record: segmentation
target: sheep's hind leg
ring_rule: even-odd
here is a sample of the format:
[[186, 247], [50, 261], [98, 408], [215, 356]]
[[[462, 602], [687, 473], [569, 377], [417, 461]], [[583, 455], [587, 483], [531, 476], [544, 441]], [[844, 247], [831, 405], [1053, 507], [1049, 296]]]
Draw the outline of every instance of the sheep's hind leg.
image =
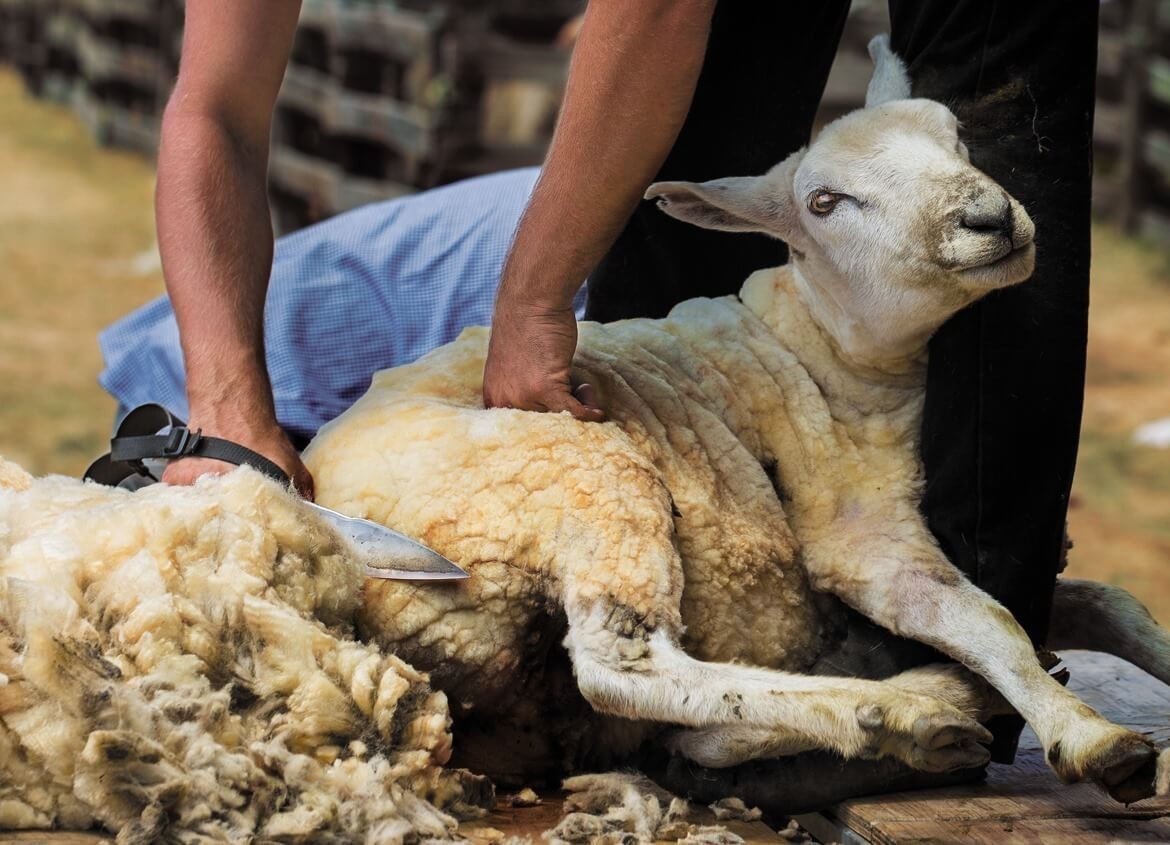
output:
[[815, 588], [830, 591], [862, 613], [897, 634], [924, 642], [962, 663], [991, 683], [1031, 725], [1044, 746], [1050, 766], [1065, 782], [1092, 780], [1101, 784], [1117, 800], [1129, 803], [1155, 794], [1156, 750], [1145, 737], [1107, 721], [1067, 690], [1041, 666], [1029, 638], [1007, 609], [973, 585], [927, 539], [913, 548], [884, 545], [864, 555], [865, 542], [843, 531], [837, 537], [853, 537], [853, 556], [819, 549], [804, 558]]
[[[711, 728], [682, 730], [669, 737], [667, 745], [672, 750], [710, 768], [723, 768], [743, 763], [753, 759], [786, 757], [801, 749], [794, 749], [786, 732], [753, 726], [722, 725]], [[1014, 712], [1002, 697], [985, 681], [957, 664], [931, 664], [912, 669], [886, 679], [883, 683], [910, 692], [928, 695], [954, 707], [970, 718], [982, 722], [996, 715]], [[950, 741], [957, 739], [941, 732], [935, 737], [938, 753], [925, 754], [917, 748], [914, 769], [930, 772], [950, 771], [964, 766], [965, 749], [960, 745], [952, 755]]]
[[[714, 741], [735, 739], [738, 759], [794, 753], [811, 749], [829, 749], [849, 758], [894, 757], [915, 768], [938, 772], [986, 764], [989, 754], [980, 744], [991, 737], [977, 722], [946, 702], [880, 681], [798, 675], [732, 664], [707, 663], [690, 658], [679, 646], [674, 633], [632, 621], [629, 609], [603, 599], [567, 606], [570, 624], [566, 641], [581, 692], [597, 711], [631, 719], [673, 723], [704, 731]], [[684, 743], [679, 750], [713, 761], [715, 752]]]
[[1121, 588], [1086, 580], [1062, 579], [1057, 580], [1047, 644], [1049, 649], [1082, 649], [1113, 654], [1139, 667], [1165, 683], [1170, 684], [1170, 632], [1155, 621], [1148, 611], [1133, 595]]

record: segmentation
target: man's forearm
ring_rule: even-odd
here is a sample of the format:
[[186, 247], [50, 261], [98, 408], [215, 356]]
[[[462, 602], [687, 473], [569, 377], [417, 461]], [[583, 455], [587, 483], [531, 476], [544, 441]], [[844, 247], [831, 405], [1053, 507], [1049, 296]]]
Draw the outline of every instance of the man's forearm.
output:
[[537, 307], [566, 308], [583, 280], [615, 240], [630, 213], [666, 157], [686, 117], [704, 57], [714, 0], [591, 0], [575, 51], [562, 112], [541, 176], [520, 226], [501, 281], [500, 306], [522, 303]]
[[266, 192], [267, 148], [250, 148], [228, 130], [222, 121], [183, 102], [180, 90], [165, 115], [160, 153], [156, 208], [160, 247], [167, 284], [179, 325], [187, 373], [187, 388], [193, 414], [229, 403], [232, 397], [267, 406], [249, 410], [271, 418], [271, 393], [265, 367], [263, 347], [263, 308], [274, 248]]

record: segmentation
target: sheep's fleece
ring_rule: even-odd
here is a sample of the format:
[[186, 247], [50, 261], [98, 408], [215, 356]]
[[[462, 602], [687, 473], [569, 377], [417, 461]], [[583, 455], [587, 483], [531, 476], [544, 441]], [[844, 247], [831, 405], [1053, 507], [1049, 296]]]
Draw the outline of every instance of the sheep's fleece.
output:
[[0, 829], [103, 826], [118, 833], [118, 842], [319, 842], [443, 840], [454, 836], [456, 815], [473, 813], [492, 798], [490, 784], [466, 772], [442, 767], [452, 748], [446, 696], [429, 688], [427, 677], [376, 646], [355, 641], [349, 624], [360, 598], [361, 573], [330, 531], [305, 513], [288, 494], [250, 469], [203, 480], [190, 489], [156, 486], [133, 493], [60, 477], [36, 479], [0, 458], [0, 759]]

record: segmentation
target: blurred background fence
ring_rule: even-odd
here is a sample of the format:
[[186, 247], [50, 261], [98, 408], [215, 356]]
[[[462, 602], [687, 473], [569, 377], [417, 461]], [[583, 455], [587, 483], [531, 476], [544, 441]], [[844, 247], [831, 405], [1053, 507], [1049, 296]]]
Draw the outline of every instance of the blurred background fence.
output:
[[[481, 173], [539, 162], [554, 125], [581, 0], [413, 0], [305, 0], [293, 54], [277, 106], [270, 183], [276, 228], [285, 233], [352, 207]], [[0, 0], [0, 60], [17, 67], [32, 94], [71, 105], [102, 143], [155, 153], [160, 115], [177, 72], [183, 20], [182, 0]], [[1124, 228], [1170, 245], [1170, 0], [1108, 0], [1102, 3], [1096, 136], [1097, 152], [1096, 210]], [[870, 69], [864, 46], [871, 35], [887, 28], [883, 2], [856, 1], [824, 99], [823, 116], [840, 114], [861, 103]]]
[[[399, 3], [355, 0], [305, 0], [292, 58], [277, 108], [270, 182], [277, 228], [284, 233], [358, 205], [490, 171], [539, 162], [555, 121], [580, 0], [495, 0]], [[101, 142], [153, 154], [157, 144], [159, 116], [177, 72], [183, 16], [182, 0], [0, 0], [0, 60], [16, 67], [33, 94], [71, 105]], [[1124, 228], [1170, 245], [1170, 0], [1113, 0], [1102, 4], [1097, 120], [1098, 174], [1093, 199], [1100, 214], [1116, 220]], [[827, 116], [846, 111], [860, 102], [869, 70], [864, 45], [871, 35], [885, 28], [883, 3], [857, 2], [823, 104]]]
[[[504, 168], [539, 162], [555, 121], [580, 0], [386, 3], [345, 0], [305, 0], [292, 56], [276, 110], [270, 183], [277, 229], [287, 232], [357, 205]], [[182, 0], [0, 0], [0, 60], [17, 68], [32, 94], [71, 105], [101, 142], [154, 154], [160, 115], [177, 73], [183, 18]]]

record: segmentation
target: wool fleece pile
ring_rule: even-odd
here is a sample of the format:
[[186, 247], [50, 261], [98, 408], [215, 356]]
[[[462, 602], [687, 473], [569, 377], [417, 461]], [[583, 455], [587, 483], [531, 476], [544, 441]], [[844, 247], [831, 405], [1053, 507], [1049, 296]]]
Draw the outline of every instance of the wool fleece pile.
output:
[[309, 515], [289, 493], [249, 469], [202, 480], [191, 488], [151, 487], [133, 493], [60, 477], [36, 479], [0, 457], [0, 829], [103, 827], [118, 834], [118, 842], [319, 842], [445, 840], [455, 836], [456, 816], [473, 815], [492, 800], [490, 784], [464, 771], [443, 768], [452, 743], [446, 697], [404, 661], [354, 638], [351, 623], [360, 600], [361, 572], [329, 529]]

